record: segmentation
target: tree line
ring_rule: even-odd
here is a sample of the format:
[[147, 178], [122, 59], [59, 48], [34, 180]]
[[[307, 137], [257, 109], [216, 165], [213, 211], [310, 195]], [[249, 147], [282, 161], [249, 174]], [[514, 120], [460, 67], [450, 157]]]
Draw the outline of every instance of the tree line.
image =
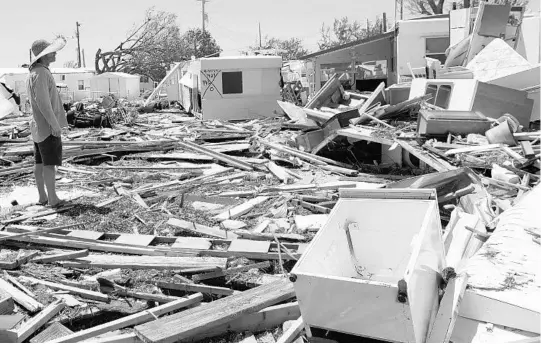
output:
[[[156, 81], [163, 79], [171, 64], [196, 58], [218, 56], [223, 51], [209, 31], [203, 31], [199, 28], [192, 28], [182, 34], [176, 23], [177, 18], [176, 14], [160, 11], [150, 8], [146, 12], [144, 21], [130, 30], [126, 39], [113, 50], [109, 51], [97, 50], [94, 61], [95, 69], [98, 74], [109, 72], [122, 72], [146, 76]], [[367, 20], [366, 24], [345, 17], [334, 19], [332, 25], [321, 24], [318, 48], [322, 50], [359, 40], [369, 38], [379, 34], [385, 30], [382, 18], [378, 17], [372, 21]], [[397, 0], [397, 5], [413, 14], [428, 15], [442, 14], [448, 12], [451, 4], [455, 3], [458, 8], [466, 6], [477, 6], [480, 0]], [[266, 36], [262, 41], [248, 48], [252, 51], [273, 49], [286, 60], [294, 60], [309, 53], [304, 47], [302, 39], [294, 37], [287, 39]], [[514, 6], [526, 5], [529, 0], [491, 0], [490, 3], [509, 3]], [[391, 24], [387, 26], [388, 30], [392, 28]]]

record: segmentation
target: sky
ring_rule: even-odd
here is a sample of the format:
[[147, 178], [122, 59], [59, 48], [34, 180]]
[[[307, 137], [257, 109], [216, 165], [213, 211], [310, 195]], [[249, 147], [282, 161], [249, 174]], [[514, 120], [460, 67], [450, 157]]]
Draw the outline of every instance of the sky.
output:
[[[55, 0], [51, 1], [37, 0], [27, 0], [21, 3], [17, 1], [2, 1], [2, 23], [0, 31], [0, 68], [17, 67], [29, 61], [29, 50], [33, 41], [40, 39], [50, 40], [60, 33], [68, 38], [68, 43], [64, 49], [57, 53], [57, 60], [51, 67], [62, 67], [66, 61], [77, 61], [77, 45], [75, 37], [76, 22], [80, 23], [80, 44], [85, 53], [86, 68], [93, 68], [95, 52], [100, 48], [105, 51], [112, 50], [127, 37], [127, 33], [136, 25], [142, 23], [147, 9], [153, 5], [155, 9], [175, 13], [178, 17], [177, 22], [182, 33], [193, 27], [201, 27], [201, 1], [193, 0], [166, 0], [148, 1], [106, 0], [80, 1]], [[295, 37], [302, 39], [305, 47], [311, 52], [318, 50], [317, 42], [320, 37], [320, 30], [322, 23], [332, 26], [333, 19], [346, 16], [365, 24], [367, 19], [372, 20], [386, 12], [389, 24], [395, 21], [395, 0], [209, 0], [204, 4], [209, 20], [206, 26], [223, 50], [222, 55], [239, 55], [239, 51], [258, 42], [258, 26], [260, 22], [262, 35], [284, 39]]]

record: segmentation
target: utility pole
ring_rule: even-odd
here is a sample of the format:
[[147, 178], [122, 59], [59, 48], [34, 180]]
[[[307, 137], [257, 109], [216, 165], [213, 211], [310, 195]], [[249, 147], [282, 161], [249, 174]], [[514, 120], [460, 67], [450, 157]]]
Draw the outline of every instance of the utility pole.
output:
[[382, 22], [383, 28], [383, 32], [387, 32], [387, 21], [386, 12], [383, 12], [383, 17]]
[[81, 68], [81, 57], [80, 40], [79, 29], [80, 25], [77, 21], [76, 24], [76, 36], [77, 40], [78, 64], [78, 68]]
[[205, 7], [205, 3], [210, 0], [198, 0], [196, 1], [200, 1], [202, 5], [202, 32], [205, 33], [205, 22], [207, 15], [206, 17]]
[[82, 51], [82, 55], [83, 67], [86, 68], [85, 56], [85, 52], [83, 48]]
[[400, 0], [401, 4], [400, 19], [403, 20], [403, 1], [405, 0]]
[[259, 45], [260, 49], [262, 48], [262, 44], [261, 31], [261, 26], [259, 21]]

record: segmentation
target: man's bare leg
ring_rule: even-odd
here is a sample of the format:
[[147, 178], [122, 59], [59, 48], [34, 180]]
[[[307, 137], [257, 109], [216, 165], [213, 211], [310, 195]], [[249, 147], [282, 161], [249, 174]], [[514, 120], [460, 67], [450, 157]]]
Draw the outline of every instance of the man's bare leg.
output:
[[35, 164], [34, 172], [35, 176], [36, 185], [38, 190], [39, 196], [39, 202], [40, 204], [44, 204], [48, 202], [48, 197], [45, 189], [44, 178], [44, 168], [43, 164]]
[[49, 201], [49, 205], [53, 206], [57, 205], [61, 201], [56, 194], [55, 167], [54, 165], [49, 165], [47, 166], [43, 166], [43, 175], [45, 184], [47, 191]]

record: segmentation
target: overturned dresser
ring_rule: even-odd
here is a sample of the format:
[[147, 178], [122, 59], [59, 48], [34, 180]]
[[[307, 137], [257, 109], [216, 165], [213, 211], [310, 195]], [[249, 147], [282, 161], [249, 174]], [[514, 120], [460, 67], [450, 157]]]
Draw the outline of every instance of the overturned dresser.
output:
[[444, 261], [444, 252], [442, 240], [442, 232], [435, 190], [407, 189], [383, 190], [341, 190], [339, 200], [331, 213], [327, 222], [320, 230], [303, 256], [292, 271], [292, 277], [302, 316], [308, 329], [315, 328], [381, 340], [400, 342], [424, 342], [438, 308], [440, 288], [440, 274]]

